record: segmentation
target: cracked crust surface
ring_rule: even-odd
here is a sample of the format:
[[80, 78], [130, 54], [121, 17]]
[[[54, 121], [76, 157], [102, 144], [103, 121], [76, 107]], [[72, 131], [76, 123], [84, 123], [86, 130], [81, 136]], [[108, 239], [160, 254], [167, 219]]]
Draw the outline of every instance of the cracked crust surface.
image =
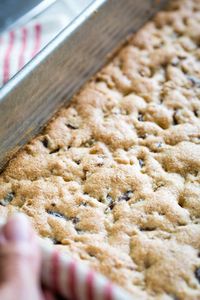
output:
[[39, 234], [67, 253], [82, 260], [133, 294], [143, 299], [160, 299], [165, 300], [180, 299], [200, 299], [200, 107], [200, 0], [173, 0], [168, 10], [158, 13], [156, 17], [139, 31], [108, 65], [75, 96], [69, 107], [62, 109], [38, 137], [33, 140], [12, 160], [0, 177], [0, 216], [6, 216], [17, 210], [24, 212], [30, 217]]

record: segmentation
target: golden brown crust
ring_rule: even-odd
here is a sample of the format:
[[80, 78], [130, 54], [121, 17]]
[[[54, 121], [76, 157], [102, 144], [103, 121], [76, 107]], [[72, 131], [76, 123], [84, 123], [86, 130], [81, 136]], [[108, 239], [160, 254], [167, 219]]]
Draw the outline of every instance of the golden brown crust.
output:
[[200, 299], [200, 201], [200, 48], [200, 0], [173, 0], [168, 11], [158, 13], [155, 19], [142, 28], [119, 53], [75, 98], [68, 108], [62, 109], [57, 116], [48, 125], [42, 134], [30, 142], [10, 163], [0, 178], [0, 214], [5, 216], [16, 210], [22, 211], [30, 216], [39, 234], [57, 244], [59, 248], [84, 261], [132, 293], [139, 295], [143, 299]]

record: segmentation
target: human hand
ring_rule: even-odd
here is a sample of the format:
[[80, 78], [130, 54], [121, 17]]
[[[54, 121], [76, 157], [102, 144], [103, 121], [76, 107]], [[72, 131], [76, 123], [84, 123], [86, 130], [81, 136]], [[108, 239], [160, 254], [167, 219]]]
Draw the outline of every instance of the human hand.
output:
[[0, 231], [0, 299], [5, 300], [43, 300], [47, 297], [44, 297], [41, 288], [40, 281], [41, 256], [35, 233], [30, 224], [25, 216], [21, 214], [19, 214], [10, 218]]

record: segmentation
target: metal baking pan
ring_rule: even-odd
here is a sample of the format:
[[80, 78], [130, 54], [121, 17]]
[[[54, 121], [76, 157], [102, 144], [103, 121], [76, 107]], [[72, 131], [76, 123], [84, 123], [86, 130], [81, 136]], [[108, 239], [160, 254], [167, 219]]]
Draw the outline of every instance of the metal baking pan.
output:
[[27, 65], [0, 90], [0, 168], [1, 170], [10, 157], [32, 137], [41, 130], [44, 125], [52, 116], [59, 107], [67, 103], [75, 92], [93, 75], [105, 64], [108, 59], [108, 54], [121, 44], [129, 34], [136, 31], [149, 19], [169, 1], [165, 0], [102, 0], [94, 1]]

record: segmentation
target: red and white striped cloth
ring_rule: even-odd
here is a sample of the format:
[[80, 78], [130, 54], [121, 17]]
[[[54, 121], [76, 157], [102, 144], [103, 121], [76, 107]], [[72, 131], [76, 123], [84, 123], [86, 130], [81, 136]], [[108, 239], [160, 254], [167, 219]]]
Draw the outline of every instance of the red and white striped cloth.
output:
[[42, 24], [36, 23], [28, 26], [24, 26], [15, 30], [12, 30], [3, 34], [0, 38], [0, 86], [4, 85], [11, 77], [15, 74], [30, 60], [36, 55], [41, 48], [43, 43], [42, 40]]
[[48, 13], [46, 12], [31, 20], [27, 24], [19, 25], [12, 29], [3, 33], [0, 37], [0, 87], [1, 87], [20, 70], [26, 64], [46, 45], [63, 29], [70, 20], [70, 16], [58, 6], [54, 13], [53, 9]]
[[46, 244], [45, 240], [41, 245], [43, 257], [42, 276], [42, 281], [45, 287], [52, 291], [46, 294], [48, 300], [54, 299], [52, 292], [57, 293], [63, 297], [63, 299], [74, 300], [133, 300], [133, 298], [122, 289], [111, 282], [103, 276], [93, 271], [84, 264], [71, 258], [65, 254], [58, 251]]
[[33, 24], [32, 22], [30, 25], [21, 27], [14, 30], [9, 31], [1, 35], [0, 40], [0, 87], [3, 85], [15, 74], [29, 61], [37, 54], [40, 50], [44, 43], [42, 40], [42, 24], [36, 22]]

